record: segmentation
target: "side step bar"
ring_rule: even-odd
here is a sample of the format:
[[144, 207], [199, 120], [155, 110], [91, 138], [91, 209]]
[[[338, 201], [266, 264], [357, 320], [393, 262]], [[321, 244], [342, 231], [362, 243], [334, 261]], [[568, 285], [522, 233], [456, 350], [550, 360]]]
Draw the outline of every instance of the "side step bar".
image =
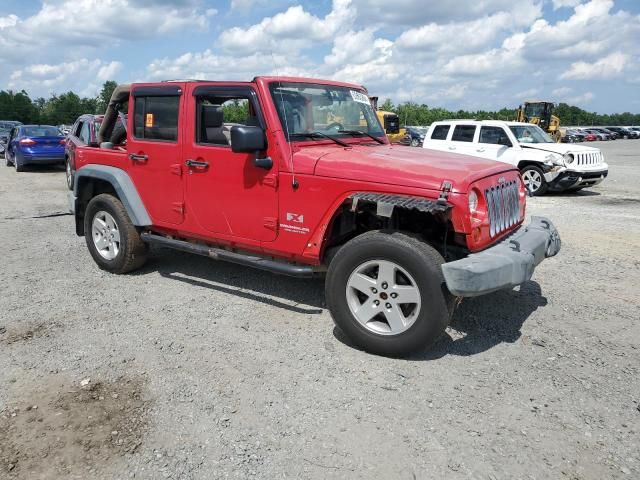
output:
[[149, 233], [142, 233], [141, 238], [144, 242], [170, 248], [177, 250], [209, 257], [215, 259], [251, 267], [275, 273], [301, 278], [310, 278], [316, 276], [319, 271], [314, 267], [303, 265], [298, 265], [267, 259], [254, 255], [242, 254], [200, 244], [195, 244], [190, 242], [168, 238], [163, 236]]

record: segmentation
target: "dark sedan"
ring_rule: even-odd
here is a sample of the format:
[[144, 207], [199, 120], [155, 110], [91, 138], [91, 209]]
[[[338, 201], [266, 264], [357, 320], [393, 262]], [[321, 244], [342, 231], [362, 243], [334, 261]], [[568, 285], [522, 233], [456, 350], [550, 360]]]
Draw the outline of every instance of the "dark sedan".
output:
[[11, 130], [9, 141], [5, 153], [5, 160], [7, 166], [13, 165], [17, 171], [23, 171], [26, 165], [35, 164], [49, 164], [64, 163], [65, 147], [65, 138], [57, 127], [45, 125], [20, 125]]
[[422, 127], [407, 126], [405, 127], [406, 131], [405, 137], [399, 142], [404, 145], [409, 145], [415, 147], [420, 147], [423, 145], [426, 132], [428, 128]]
[[607, 129], [616, 133], [620, 138], [629, 139], [634, 138], [638, 138], [639, 134], [631, 129], [627, 127], [606, 127]]

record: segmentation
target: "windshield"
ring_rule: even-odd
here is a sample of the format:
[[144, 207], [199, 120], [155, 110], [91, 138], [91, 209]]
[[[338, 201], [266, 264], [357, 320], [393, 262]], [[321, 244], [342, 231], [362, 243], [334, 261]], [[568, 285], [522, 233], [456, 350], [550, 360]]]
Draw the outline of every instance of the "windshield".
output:
[[23, 135], [30, 137], [58, 136], [62, 136], [62, 134], [58, 128], [51, 126], [39, 126], [35, 127], [23, 127]]
[[510, 126], [510, 130], [512, 131], [519, 143], [555, 143], [543, 130], [538, 127], [534, 125], [523, 125], [521, 126]]
[[342, 137], [353, 136], [353, 132], [362, 132], [366, 136], [383, 137], [384, 133], [378, 121], [369, 99], [363, 92], [344, 87], [316, 84], [274, 82], [270, 87], [272, 98], [276, 106], [282, 126], [290, 140], [309, 140], [309, 133], [317, 133], [334, 137]]

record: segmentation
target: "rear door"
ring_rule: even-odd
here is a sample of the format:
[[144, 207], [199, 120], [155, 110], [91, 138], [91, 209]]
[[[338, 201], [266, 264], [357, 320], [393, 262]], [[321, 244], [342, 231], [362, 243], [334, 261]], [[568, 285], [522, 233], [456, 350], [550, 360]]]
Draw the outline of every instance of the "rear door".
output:
[[461, 124], [453, 125], [453, 129], [447, 149], [453, 153], [469, 155], [476, 155], [476, 148], [473, 142], [476, 131], [476, 125], [472, 124]]
[[131, 177], [154, 224], [178, 225], [184, 221], [184, 207], [182, 152], [183, 133], [179, 126], [184, 113], [183, 84], [172, 83], [167, 85], [134, 86], [129, 102], [128, 137], [127, 143], [128, 161], [127, 171]]
[[448, 151], [448, 144], [447, 139], [449, 135], [451, 128], [451, 124], [438, 124], [432, 127], [427, 134], [424, 142], [423, 147], [428, 149], [442, 151]]

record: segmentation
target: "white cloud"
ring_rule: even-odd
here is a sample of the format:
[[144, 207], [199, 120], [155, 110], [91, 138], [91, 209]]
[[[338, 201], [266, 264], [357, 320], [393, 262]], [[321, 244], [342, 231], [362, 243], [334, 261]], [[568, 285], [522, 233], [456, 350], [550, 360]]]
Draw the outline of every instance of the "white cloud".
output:
[[574, 7], [578, 5], [583, 1], [581, 0], [553, 0], [553, 6], [554, 10], [556, 10], [565, 7]]
[[451, 52], [466, 52], [475, 51], [487, 46], [506, 31], [512, 31], [523, 26], [528, 26], [541, 15], [541, 5], [530, 2], [522, 2], [517, 13], [501, 12], [485, 17], [470, 21], [441, 24], [433, 23], [417, 28], [410, 29], [402, 33], [397, 40], [398, 47], [432, 53], [433, 55]]
[[272, 17], [266, 17], [260, 23], [253, 25], [248, 28], [234, 27], [222, 32], [218, 40], [219, 45], [225, 50], [237, 54], [246, 54], [258, 51], [267, 52], [296, 52], [311, 45], [315, 42], [326, 42], [338, 33], [352, 24], [355, 18], [356, 12], [351, 4], [351, 0], [333, 0], [332, 9], [324, 18], [319, 18], [309, 13], [300, 5], [290, 7], [285, 12], [279, 13]]
[[105, 81], [111, 79], [121, 70], [122, 66], [121, 62], [107, 62], [97, 59], [81, 59], [72, 61], [55, 64], [32, 64], [12, 72], [8, 84], [9, 89], [22, 90], [39, 95], [47, 95], [53, 93], [61, 93], [72, 90], [83, 96], [94, 96], [99, 90]]
[[553, 90], [551, 93], [555, 98], [560, 98], [565, 96], [572, 92], [573, 90], [572, 88], [564, 86], [565, 87], [560, 87]]
[[[142, 0], [65, 0], [59, 1], [45, 0], [38, 12], [29, 17], [22, 19], [14, 15], [2, 18], [2, 36], [0, 36], [0, 64], [21, 62], [27, 53], [33, 58], [50, 60], [51, 54], [60, 58], [65, 50], [74, 45], [74, 53], [85, 52], [90, 48], [94, 49], [117, 46], [123, 41], [151, 37], [187, 29], [205, 30], [208, 26], [210, 16], [216, 13], [212, 8], [202, 13], [189, 0], [160, 2], [160, 9], [157, 2]], [[50, 45], [57, 45], [59, 49], [50, 49]]]
[[[501, 12], [516, 12], [534, 2], [527, 0], [469, 0], [442, 1], [408, 0], [396, 0], [392, 2], [388, 0], [354, 0], [354, 4], [358, 10], [359, 14], [367, 25], [402, 26], [413, 26], [431, 23], [446, 24], [452, 22], [459, 22], [492, 15]], [[535, 3], [543, 3], [539, 1]]]
[[629, 55], [619, 52], [615, 52], [593, 63], [589, 63], [582, 61], [571, 64], [571, 67], [560, 76], [561, 79], [576, 79], [580, 80], [593, 79], [604, 79], [618, 76], [623, 73], [630, 59]]
[[566, 99], [569, 104], [580, 106], [586, 104], [591, 103], [595, 96], [592, 92], [587, 92], [583, 94]]
[[11, 14], [5, 17], [0, 17], [0, 29], [3, 29], [8, 27], [12, 27], [16, 25], [18, 21], [18, 17], [15, 14]]

